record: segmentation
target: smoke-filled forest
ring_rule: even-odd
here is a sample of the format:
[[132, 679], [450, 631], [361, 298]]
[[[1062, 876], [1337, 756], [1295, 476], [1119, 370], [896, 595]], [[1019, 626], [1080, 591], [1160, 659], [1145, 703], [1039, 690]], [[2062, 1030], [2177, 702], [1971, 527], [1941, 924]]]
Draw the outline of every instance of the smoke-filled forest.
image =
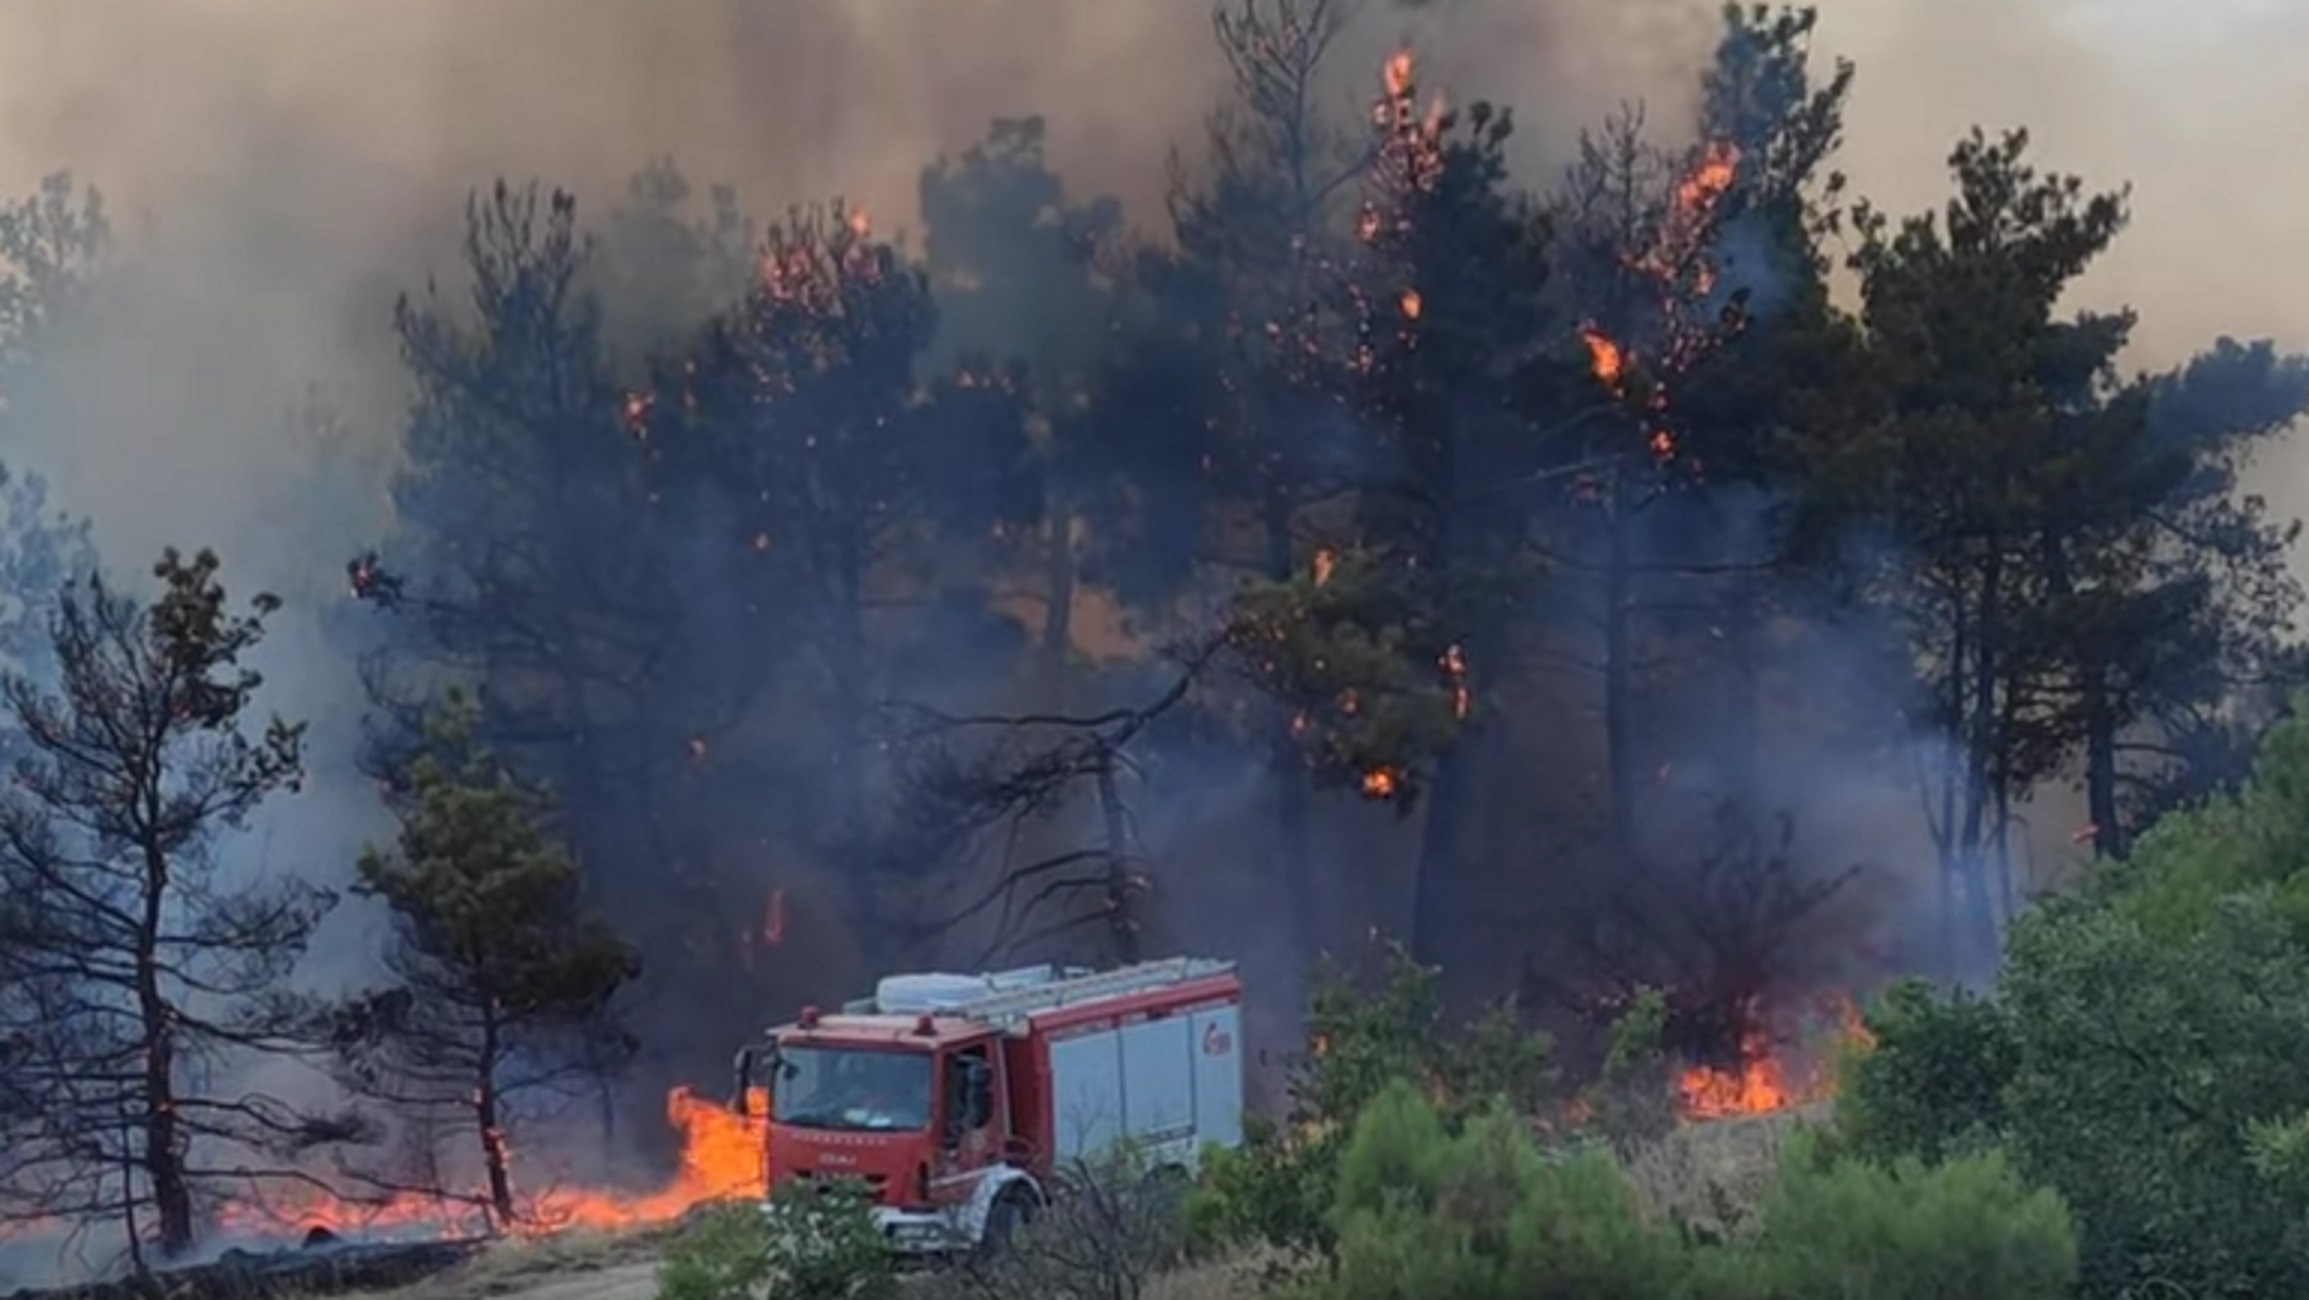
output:
[[918, 160], [917, 213], [884, 213], [828, 193], [743, 193], [662, 156], [600, 193], [521, 170], [465, 177], [391, 281], [365, 286], [367, 370], [261, 396], [280, 455], [227, 521], [150, 555], [114, 541], [143, 532], [56, 491], [37, 454], [144, 403], [117, 395], [167, 242], [107, 206], [107, 177], [65, 169], [0, 207], [0, 457], [7, 467], [0, 729], [15, 779], [0, 799], [0, 1213], [17, 1237], [96, 1232], [86, 1268], [143, 1267], [336, 1205], [407, 1206], [509, 1228], [551, 1201], [582, 1217], [637, 1216], [697, 1148], [735, 1047], [805, 1003], [855, 997], [880, 973], [1210, 955], [1242, 962], [1265, 1103], [1277, 1104], [1319, 958], [1368, 976], [1400, 945], [1458, 1009], [1507, 998], [1574, 1084], [1604, 1069], [1609, 1028], [1656, 989], [1662, 1048], [1716, 1109], [1768, 1109], [1798, 1090], [1768, 1066], [1799, 1036], [1899, 977], [1989, 987], [2017, 917], [2111, 875], [2163, 818], [2231, 795], [2309, 673], [2297, 634], [2296, 531], [2256, 475], [2309, 407], [2309, 361], [2278, 341], [2208, 335], [2171, 365], [2134, 360], [2135, 312], [2075, 291], [2131, 221], [2125, 176], [2072, 176], [2017, 123], [1949, 139], [1935, 203], [1880, 207], [1841, 171], [1848, 103], [1870, 70], [1815, 51], [1815, 10], [1727, 7], [1678, 92], [1528, 139], [1517, 86], [1452, 83], [1378, 0], [1222, 0], [1197, 29], [1224, 69], [1199, 121], [1135, 167], [1130, 203], [1054, 162], [1067, 104], [1029, 104]]

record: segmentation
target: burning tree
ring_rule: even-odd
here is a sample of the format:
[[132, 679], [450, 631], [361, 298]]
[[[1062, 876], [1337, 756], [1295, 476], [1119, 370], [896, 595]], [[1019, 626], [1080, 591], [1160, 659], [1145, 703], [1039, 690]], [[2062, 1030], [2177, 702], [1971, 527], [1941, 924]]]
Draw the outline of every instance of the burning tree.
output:
[[297, 882], [256, 882], [219, 861], [220, 835], [241, 827], [269, 794], [298, 786], [303, 726], [275, 719], [253, 734], [246, 720], [262, 678], [242, 664], [280, 602], [259, 594], [244, 614], [231, 611], [211, 551], [187, 560], [171, 549], [154, 568], [162, 592], [145, 606], [90, 577], [67, 586], [49, 623], [58, 689], [15, 672], [0, 690], [25, 750], [0, 809], [0, 987], [7, 1098], [0, 1108], [0, 1191], [19, 1213], [82, 1220], [108, 1216], [122, 1222], [140, 1268], [146, 1242], [180, 1256], [195, 1240], [197, 1185], [219, 1177], [300, 1178], [293, 1170], [248, 1167], [253, 1153], [281, 1158], [355, 1132], [296, 1112], [273, 1098], [212, 1091], [246, 1054], [299, 1048], [266, 995], [286, 979], [333, 896]]
[[[1355, 331], [1342, 373], [1344, 402], [1374, 431], [1388, 474], [1356, 492], [1353, 525], [1362, 545], [1404, 566], [1403, 579], [1433, 587], [1422, 603], [1443, 616], [1451, 687], [1461, 718], [1480, 695], [1479, 674], [1496, 672], [1518, 599], [1539, 574], [1527, 549], [1525, 512], [1486, 489], [1532, 470], [1533, 440], [1516, 415], [1514, 398], [1535, 363], [1547, 277], [1547, 226], [1538, 210], [1508, 189], [1506, 153], [1511, 115], [1479, 100], [1460, 112], [1420, 95], [1411, 53], [1398, 52], [1383, 67], [1382, 92], [1370, 108], [1373, 163], [1365, 174], [1341, 291]], [[1465, 850], [1470, 746], [1460, 742], [1437, 751], [1428, 778], [1411, 928], [1413, 953], [1437, 963], [1470, 918], [1474, 864]], [[1438, 659], [1426, 656], [1416, 669], [1431, 672]]]
[[521, 1101], [630, 1052], [633, 1043], [609, 1013], [610, 1000], [640, 969], [634, 953], [606, 922], [582, 910], [575, 862], [543, 829], [548, 806], [538, 791], [515, 780], [475, 737], [478, 710], [464, 694], [452, 691], [427, 722], [426, 751], [412, 763], [395, 798], [402, 828], [396, 853], [371, 850], [360, 860], [357, 893], [382, 900], [392, 913], [397, 941], [385, 960], [398, 982], [365, 995], [336, 1016], [335, 1038], [354, 1088], [435, 1134], [471, 1133], [485, 1172], [486, 1191], [473, 1198], [501, 1228], [513, 1224], [518, 1210], [509, 1165], [509, 1136]]
[[[925, 385], [916, 376], [938, 320], [925, 274], [872, 231], [864, 213], [835, 204], [794, 210], [767, 228], [754, 284], [662, 376], [657, 392], [635, 401], [634, 433], [652, 446], [673, 503], [715, 546], [698, 567], [727, 579], [712, 608], [722, 639], [696, 649], [701, 673], [735, 675], [730, 698], [770, 701], [813, 728], [810, 758], [782, 772], [802, 839], [838, 859], [869, 838], [874, 701], [891, 663], [872, 631], [878, 608], [915, 598], [927, 587], [970, 581], [971, 544], [1039, 513], [1022, 405], [1009, 375], [962, 372]], [[878, 872], [844, 870], [852, 921], [870, 927], [879, 919]], [[786, 651], [788, 659], [728, 651], [730, 641]], [[748, 801], [761, 800], [759, 773], [749, 776]]]
[[1326, 547], [1315, 550], [1306, 571], [1287, 583], [1255, 584], [1237, 598], [1227, 640], [1241, 671], [1262, 692], [1290, 708], [1294, 762], [1323, 784], [1352, 790], [1367, 799], [1392, 802], [1402, 815], [1409, 815], [1437, 762], [1468, 722], [1472, 707], [1458, 635], [1434, 588], [1398, 555]]

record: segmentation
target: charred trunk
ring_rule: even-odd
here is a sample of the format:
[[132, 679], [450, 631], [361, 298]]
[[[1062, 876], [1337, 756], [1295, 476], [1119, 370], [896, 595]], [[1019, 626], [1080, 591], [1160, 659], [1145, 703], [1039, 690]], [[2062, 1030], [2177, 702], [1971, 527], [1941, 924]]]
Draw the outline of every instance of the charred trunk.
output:
[[1607, 550], [1604, 581], [1602, 692], [1607, 763], [1609, 840], [1614, 859], [1625, 865], [1635, 852], [1637, 770], [1633, 746], [1632, 617], [1631, 502], [1624, 473], [1613, 472], [1607, 507]]
[[493, 1007], [483, 1013], [481, 1042], [473, 1096], [475, 1122], [484, 1162], [492, 1221], [501, 1232], [515, 1223], [516, 1211], [500, 1111], [501, 1100], [494, 1077], [500, 1046], [499, 1027]]
[[1724, 764], [1724, 788], [1737, 806], [1752, 813], [1759, 807], [1763, 759], [1760, 652], [1763, 635], [1760, 585], [1737, 578], [1724, 616], [1724, 637], [1732, 668], [1724, 702], [1724, 739], [1719, 757]]
[[[1313, 911], [1318, 892], [1310, 875], [1308, 792], [1304, 758], [1292, 730], [1293, 711], [1285, 704], [1276, 708], [1270, 722], [1270, 746], [1275, 784], [1274, 822], [1275, 876], [1280, 905], [1276, 913], [1290, 959], [1290, 971], [1284, 978], [1289, 999], [1284, 1005], [1299, 1006], [1298, 987], [1301, 968], [1312, 959], [1317, 944]], [[1266, 569], [1270, 580], [1287, 581], [1293, 576], [1295, 562], [1291, 504], [1283, 492], [1270, 491], [1263, 509]]]
[[2084, 669], [2083, 699], [2085, 719], [2086, 789], [2095, 856], [2122, 859], [2130, 850], [2117, 802], [2117, 730], [2104, 667], [2093, 663]]
[[1447, 989], [1464, 987], [1467, 952], [1463, 927], [1467, 919], [1461, 864], [1461, 838], [1464, 767], [1463, 747], [1455, 745], [1440, 754], [1425, 795], [1426, 809], [1413, 902], [1412, 953], [1419, 963], [1441, 969]]
[[161, 987], [160, 939], [163, 932], [163, 905], [169, 882], [169, 866], [163, 853], [149, 845], [144, 849], [145, 869], [144, 894], [135, 950], [135, 985], [144, 1050], [143, 1079], [145, 1097], [142, 1163], [155, 1212], [158, 1248], [163, 1258], [180, 1258], [192, 1245], [194, 1233], [193, 1210], [185, 1161], [187, 1143], [174, 1092], [174, 1012]]
[[1115, 756], [1109, 752], [1102, 754], [1096, 776], [1096, 789], [1104, 829], [1105, 883], [1104, 905], [1116, 961], [1122, 965], [1133, 965], [1142, 959], [1141, 928], [1136, 904], [1138, 885], [1134, 878], [1128, 830], [1128, 815], [1122, 804], [1115, 774]]
[[2002, 662], [2000, 636], [2005, 568], [2001, 543], [1992, 539], [1990, 553], [1982, 571], [1977, 637], [1969, 670], [1972, 676], [1967, 703], [1964, 817], [1957, 844], [1966, 898], [1964, 945], [1966, 959], [1979, 960], [1995, 953], [1998, 930], [1988, 879], [1987, 851], [1993, 829], [1989, 824], [2004, 764], [2006, 741], [1999, 704]]

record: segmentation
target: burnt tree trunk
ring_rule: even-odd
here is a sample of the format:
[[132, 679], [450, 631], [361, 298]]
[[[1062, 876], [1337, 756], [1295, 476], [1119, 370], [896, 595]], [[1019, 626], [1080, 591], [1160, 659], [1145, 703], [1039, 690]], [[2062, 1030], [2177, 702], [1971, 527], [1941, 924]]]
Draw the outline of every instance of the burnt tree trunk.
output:
[[1965, 959], [1981, 959], [1995, 952], [1998, 929], [1988, 881], [1986, 851], [1993, 828], [1988, 825], [2005, 746], [1999, 698], [2004, 561], [2001, 542], [1993, 538], [1983, 570], [1976, 637], [1965, 728], [1967, 754], [1963, 821], [1957, 844], [1966, 897], [1964, 923]]
[[511, 1227], [517, 1216], [500, 1111], [501, 1101], [494, 1076], [500, 1048], [500, 1028], [493, 1005], [483, 1011], [482, 1032], [473, 1098], [474, 1117], [484, 1161], [491, 1215], [500, 1232]]
[[2085, 719], [2086, 783], [2093, 846], [2096, 856], [2121, 859], [2130, 851], [2117, 802], [2118, 769], [2116, 725], [2104, 668], [2098, 664], [2087, 664], [2083, 674], [2083, 699]]
[[1602, 690], [1607, 762], [1607, 797], [1609, 837], [1614, 859], [1623, 864], [1631, 860], [1636, 848], [1636, 795], [1638, 780], [1633, 738], [1632, 619], [1633, 583], [1630, 530], [1634, 526], [1626, 474], [1617, 468], [1611, 474], [1606, 505], [1607, 550], [1604, 577], [1602, 628], [1603, 639]]
[[1127, 966], [1139, 962], [1144, 952], [1136, 900], [1138, 888], [1133, 876], [1127, 813], [1122, 804], [1115, 775], [1116, 759], [1111, 750], [1101, 753], [1095, 781], [1104, 832], [1105, 881], [1103, 905], [1107, 913], [1108, 926], [1118, 964]]
[[[1293, 711], [1286, 705], [1278, 705], [1271, 721], [1270, 745], [1275, 783], [1274, 842], [1277, 860], [1275, 878], [1281, 898], [1278, 919], [1293, 967], [1286, 981], [1292, 1006], [1297, 1006], [1301, 968], [1313, 958], [1317, 930], [1312, 913], [1318, 890], [1310, 872], [1308, 789], [1304, 759], [1292, 730]], [[1294, 573], [1292, 506], [1283, 492], [1269, 491], [1264, 504], [1265, 562], [1270, 580], [1288, 582]]]
[[1731, 669], [1724, 704], [1724, 728], [1726, 735], [1718, 758], [1724, 763], [1723, 785], [1730, 797], [1741, 808], [1754, 812], [1760, 801], [1760, 779], [1763, 768], [1762, 709], [1763, 678], [1760, 651], [1764, 633], [1760, 583], [1741, 576], [1735, 580], [1723, 614], [1723, 634]]
[[145, 1100], [142, 1162], [156, 1214], [159, 1251], [166, 1258], [180, 1257], [190, 1248], [194, 1235], [193, 1210], [185, 1161], [187, 1143], [174, 1092], [174, 1010], [161, 989], [160, 941], [163, 930], [163, 906], [169, 884], [169, 863], [157, 846], [144, 847], [145, 880], [135, 948], [135, 987], [144, 1052], [143, 1073]]

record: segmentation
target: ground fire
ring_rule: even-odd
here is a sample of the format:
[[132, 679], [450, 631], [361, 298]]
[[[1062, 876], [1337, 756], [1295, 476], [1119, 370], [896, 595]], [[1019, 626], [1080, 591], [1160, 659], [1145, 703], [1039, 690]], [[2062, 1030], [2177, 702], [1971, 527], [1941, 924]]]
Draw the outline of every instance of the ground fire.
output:
[[[699, 1204], [758, 1193], [764, 1185], [766, 1152], [764, 1124], [678, 1087], [666, 1097], [666, 1120], [683, 1139], [678, 1171], [660, 1187], [643, 1193], [579, 1187], [533, 1187], [522, 1200], [523, 1219], [514, 1230], [522, 1234], [543, 1234], [574, 1228], [619, 1228], [670, 1221]], [[269, 1236], [324, 1228], [344, 1236], [425, 1228], [443, 1236], [477, 1235], [486, 1229], [480, 1208], [450, 1189], [441, 1194], [404, 1193], [382, 1198], [351, 1194], [339, 1199], [300, 1191], [228, 1202], [217, 1214], [218, 1227], [236, 1236]], [[747, 1115], [758, 1117], [766, 1111], [766, 1098], [757, 1090], [748, 1098]]]
[[1873, 1041], [1855, 1005], [1839, 996], [1826, 999], [1836, 1024], [1824, 1048], [1776, 1041], [1760, 1017], [1752, 1017], [1739, 1046], [1737, 1064], [1728, 1067], [1696, 1066], [1685, 1070], [1676, 1078], [1680, 1112], [1688, 1119], [1701, 1120], [1770, 1113], [1831, 1100], [1834, 1092], [1833, 1053], [1842, 1045], [1867, 1046]]
[[[767, 1091], [749, 1086], [744, 1115], [683, 1087], [672, 1090], [666, 1100], [665, 1119], [682, 1140], [676, 1173], [654, 1191], [634, 1192], [582, 1187], [532, 1186], [524, 1197], [519, 1235], [540, 1235], [576, 1228], [609, 1229], [667, 1222], [704, 1203], [760, 1195], [768, 1182]], [[1745, 1035], [1736, 1066], [1686, 1068], [1675, 1080], [1680, 1113], [1692, 1122], [1765, 1114], [1826, 1101], [1832, 1097], [1831, 1050], [1836, 1044], [1867, 1043], [1870, 1037], [1851, 1001], [1835, 996], [1825, 1000], [1832, 1024], [1827, 1047], [1785, 1044], [1763, 1028], [1761, 1020]], [[320, 1228], [343, 1236], [420, 1230], [446, 1237], [478, 1235], [487, 1229], [478, 1205], [449, 1189], [439, 1194], [404, 1193], [384, 1198], [293, 1193], [231, 1201], [217, 1213], [217, 1227], [237, 1236], [303, 1235]], [[773, 910], [783, 901], [773, 894]]]

